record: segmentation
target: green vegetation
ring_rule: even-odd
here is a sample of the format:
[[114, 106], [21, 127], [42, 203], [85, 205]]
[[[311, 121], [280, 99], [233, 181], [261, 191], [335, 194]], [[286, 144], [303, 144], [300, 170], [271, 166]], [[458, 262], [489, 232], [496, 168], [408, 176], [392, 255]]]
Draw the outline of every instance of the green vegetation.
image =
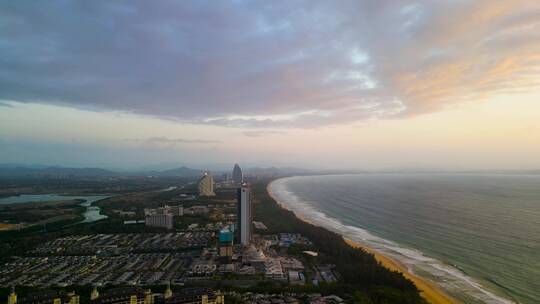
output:
[[174, 222], [174, 227], [177, 229], [187, 229], [188, 226], [192, 224], [197, 224], [200, 226], [198, 227], [203, 227], [207, 224], [211, 222], [208, 216], [206, 215], [186, 215], [179, 217], [175, 217]]
[[80, 206], [83, 200], [68, 200], [70, 201], [48, 202], [40, 202], [20, 203], [0, 205], [0, 221], [10, 223], [26, 223], [27, 225], [36, 224], [40, 225], [57, 221], [75, 218], [86, 210], [86, 207]]
[[139, 176], [116, 176], [88, 177], [65, 175], [61, 176], [24, 176], [18, 177], [0, 176], [0, 196], [8, 196], [22, 194], [59, 193], [75, 195], [102, 194], [121, 194], [145, 191], [155, 191], [172, 186], [186, 184], [194, 179], [190, 177], [163, 177]]
[[341, 277], [340, 281], [336, 284], [323, 284], [319, 288], [319, 292], [330, 292], [342, 295], [354, 295], [353, 300], [357, 303], [425, 303], [414, 284], [399, 272], [391, 271], [381, 265], [373, 255], [361, 249], [353, 248], [346, 243], [340, 235], [325, 229], [299, 220], [292, 212], [280, 207], [269, 195], [266, 188], [269, 181], [252, 184], [252, 191], [255, 197], [254, 215], [256, 220], [263, 221], [268, 228], [267, 234], [289, 232], [299, 233], [311, 240], [319, 254], [317, 258], [322, 263], [334, 264]]

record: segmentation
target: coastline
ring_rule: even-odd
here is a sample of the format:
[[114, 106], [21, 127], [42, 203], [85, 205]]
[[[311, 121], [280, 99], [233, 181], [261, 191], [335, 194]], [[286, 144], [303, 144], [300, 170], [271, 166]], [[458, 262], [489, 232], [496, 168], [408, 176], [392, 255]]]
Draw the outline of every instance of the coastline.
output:
[[[388, 269], [393, 271], [397, 271], [403, 274], [403, 276], [413, 282], [420, 291], [420, 295], [428, 302], [432, 304], [444, 304], [461, 303], [443, 291], [439, 286], [427, 279], [418, 276], [412, 273], [404, 266], [398, 262], [365, 245], [347, 238], [346, 236], [342, 236], [345, 242], [350, 246], [354, 248], [360, 248], [374, 255], [375, 259]], [[272, 181], [267, 185], [266, 190], [269, 196], [282, 208], [289, 210], [278, 198], [273, 195], [271, 188]], [[293, 212], [297, 218], [304, 222], [315, 225], [315, 224], [304, 218], [296, 213]]]
[[393, 271], [401, 272], [404, 276], [415, 284], [420, 291], [420, 293], [429, 303], [436, 304], [444, 304], [461, 303], [447, 294], [438, 286], [434, 283], [424, 278], [422, 278], [408, 271], [406, 267], [400, 263], [363, 244], [354, 241], [344, 237], [345, 242], [354, 248], [361, 248], [374, 255], [377, 260], [385, 267]]

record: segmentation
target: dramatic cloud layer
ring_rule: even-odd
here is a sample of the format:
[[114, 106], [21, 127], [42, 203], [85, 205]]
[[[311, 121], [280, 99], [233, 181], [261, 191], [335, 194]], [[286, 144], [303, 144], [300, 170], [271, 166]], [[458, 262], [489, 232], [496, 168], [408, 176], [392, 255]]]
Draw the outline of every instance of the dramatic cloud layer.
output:
[[448, 104], [465, 101], [477, 101], [496, 94], [527, 90], [540, 84], [540, 2], [535, 0], [425, 1], [352, 0], [348, 1], [233, 1], [229, 2], [173, 1], [11, 1], [0, 3], [0, 99], [27, 102], [51, 103], [101, 110], [120, 110], [190, 122], [238, 126], [283, 127], [311, 127], [373, 118], [402, 116], [435, 111]]

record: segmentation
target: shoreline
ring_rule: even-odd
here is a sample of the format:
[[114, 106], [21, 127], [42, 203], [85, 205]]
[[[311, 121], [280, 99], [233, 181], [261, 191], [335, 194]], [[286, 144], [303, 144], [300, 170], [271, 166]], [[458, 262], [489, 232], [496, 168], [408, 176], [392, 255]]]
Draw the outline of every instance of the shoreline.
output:
[[382, 265], [388, 269], [402, 273], [405, 277], [413, 282], [420, 291], [422, 297], [432, 304], [449, 304], [456, 303], [460, 304], [462, 303], [453, 298], [444, 291], [435, 283], [425, 278], [419, 276], [408, 271], [406, 267], [394, 259], [390, 258], [371, 248], [365, 245], [347, 238], [343, 237], [346, 243], [353, 248], [360, 248], [374, 255], [377, 261], [379, 261]]
[[[460, 302], [449, 295], [433, 282], [425, 278], [423, 278], [410, 272], [406, 267], [397, 261], [361, 243], [352, 240], [342, 235], [344, 241], [350, 246], [354, 248], [360, 248], [371, 254], [373, 254], [376, 260], [382, 264], [385, 268], [402, 273], [404, 277], [408, 279], [414, 283], [420, 292], [420, 294], [429, 304], [450, 304], [455, 303], [462, 304]], [[273, 181], [267, 184], [266, 190], [268, 194], [280, 207], [290, 211], [300, 220], [309, 224], [316, 225], [308, 220], [289, 209], [276, 197], [272, 194], [271, 187]], [[328, 228], [315, 225], [326, 229]]]

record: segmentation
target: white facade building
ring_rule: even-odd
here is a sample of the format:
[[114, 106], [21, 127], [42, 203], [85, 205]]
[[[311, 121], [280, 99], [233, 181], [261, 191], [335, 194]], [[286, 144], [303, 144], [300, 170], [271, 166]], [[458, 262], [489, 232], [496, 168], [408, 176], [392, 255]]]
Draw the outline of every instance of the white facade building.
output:
[[238, 209], [238, 219], [239, 223], [238, 223], [240, 235], [240, 243], [245, 246], [249, 245], [251, 241], [252, 227], [252, 207], [250, 197], [250, 191], [248, 187], [243, 187], [237, 189]]

